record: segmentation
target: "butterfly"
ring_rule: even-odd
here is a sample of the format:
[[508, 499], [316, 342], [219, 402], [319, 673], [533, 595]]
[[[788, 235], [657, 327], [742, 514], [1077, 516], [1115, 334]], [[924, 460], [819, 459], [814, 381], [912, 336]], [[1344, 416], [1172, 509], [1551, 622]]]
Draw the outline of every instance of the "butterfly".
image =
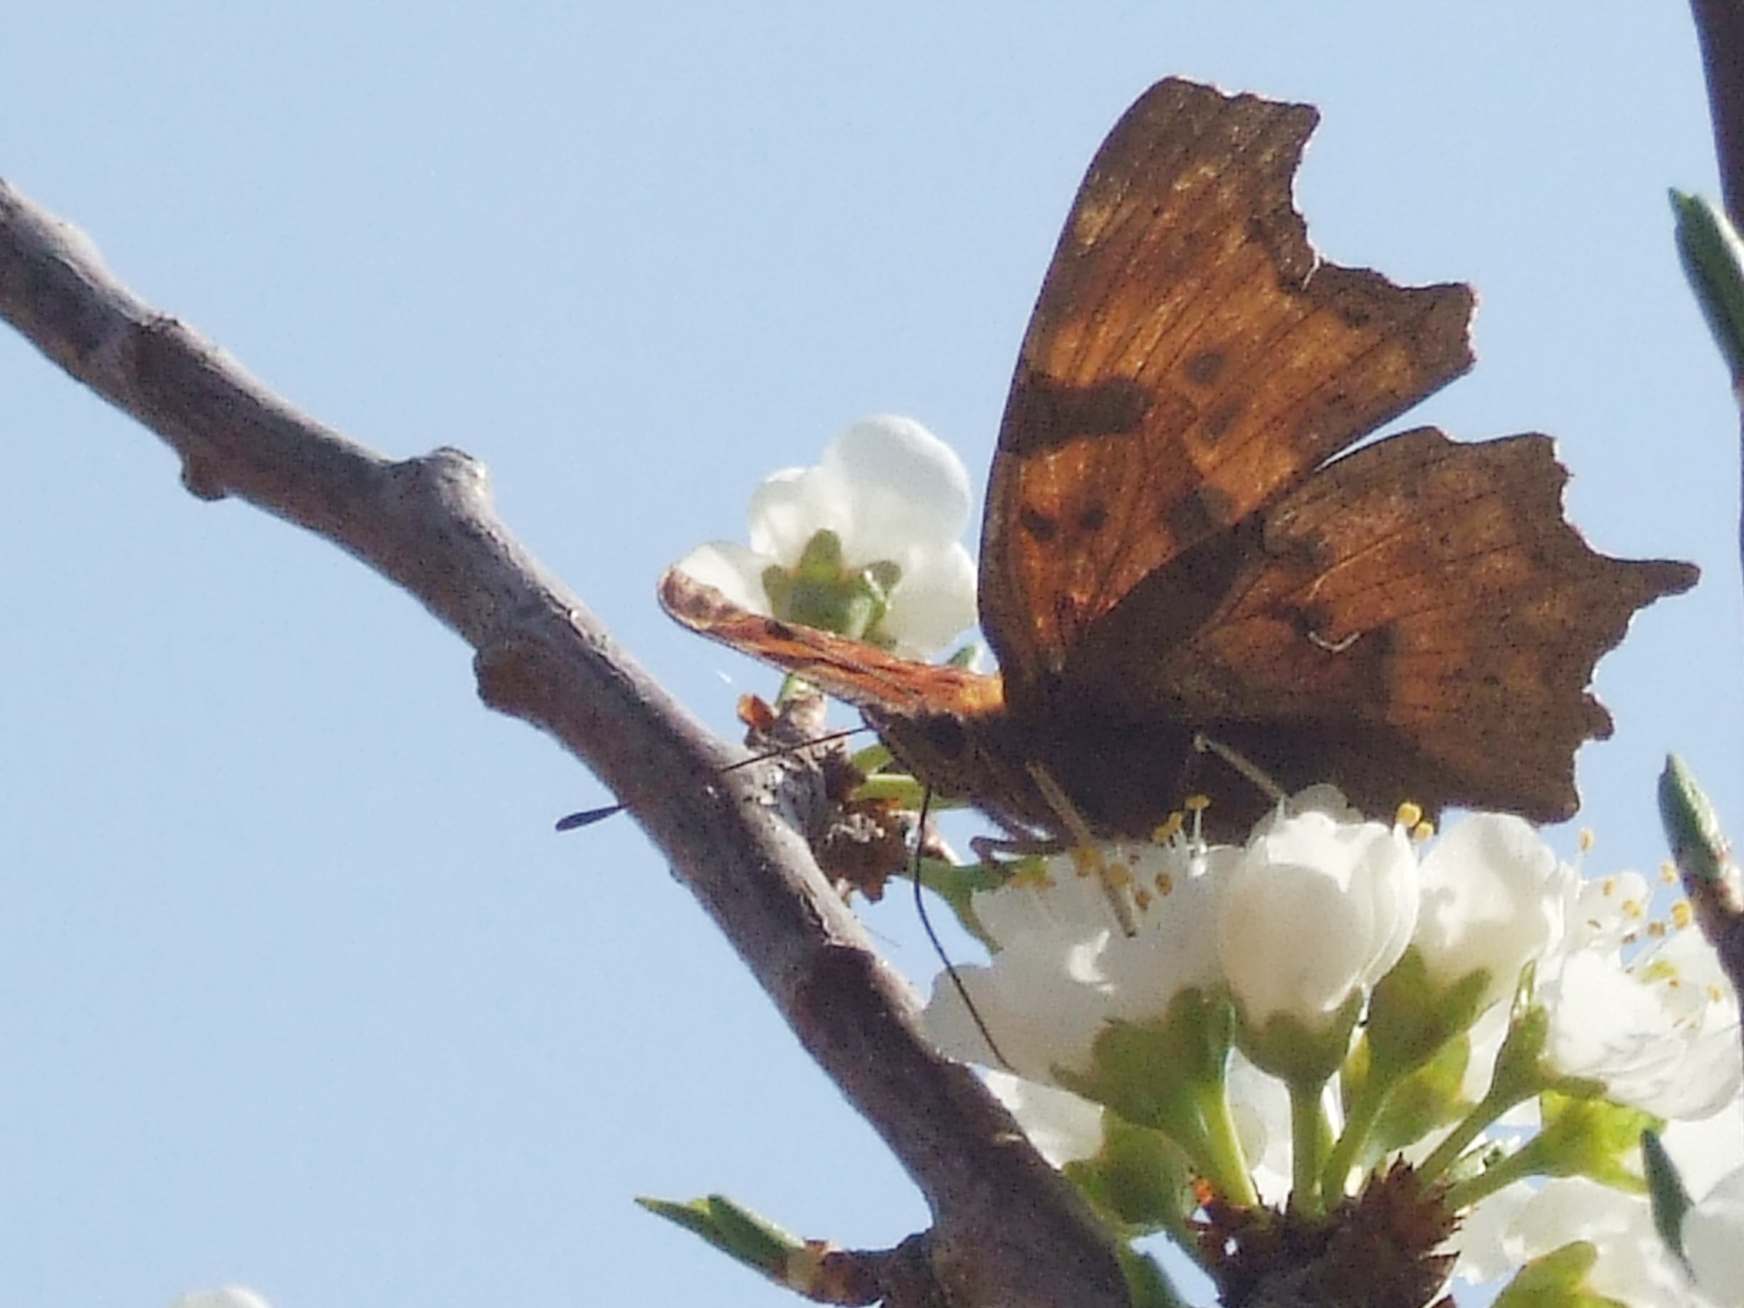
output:
[[1148, 89], [1111, 130], [1077, 193], [1020, 349], [986, 493], [979, 568], [980, 625], [1000, 668], [995, 676], [901, 659], [875, 646], [749, 612], [677, 570], [661, 579], [659, 601], [682, 625], [791, 672], [861, 710], [901, 763], [942, 794], [965, 797], [1013, 830], [1060, 834], [1075, 815], [1097, 835], [1147, 835], [1193, 788], [1210, 794], [1216, 829], [1239, 832], [1271, 804], [1267, 794], [1193, 748], [1209, 737], [1289, 789], [1333, 781], [1360, 810], [1387, 815], [1408, 799], [1432, 814], [1453, 803], [1560, 821], [1577, 809], [1572, 757], [1583, 740], [1608, 736], [1612, 719], [1587, 688], [1596, 660], [1619, 641], [1636, 609], [1695, 584], [1697, 568], [1681, 562], [1620, 560], [1594, 552], [1562, 515], [1563, 469], [1541, 433], [1464, 444], [1424, 427], [1349, 448], [1470, 368], [1473, 291], [1461, 283], [1402, 288], [1375, 271], [1320, 261], [1291, 200], [1292, 180], [1318, 111], [1169, 78]]

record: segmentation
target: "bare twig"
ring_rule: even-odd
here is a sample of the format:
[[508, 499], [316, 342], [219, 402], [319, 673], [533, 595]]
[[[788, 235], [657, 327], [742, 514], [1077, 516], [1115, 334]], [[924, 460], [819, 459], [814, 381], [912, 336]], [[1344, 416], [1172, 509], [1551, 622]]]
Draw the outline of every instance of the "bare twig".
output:
[[1659, 781], [1659, 806], [1671, 853], [1699, 927], [1711, 945], [1737, 996], [1744, 1001], [1744, 886], [1737, 863], [1711, 803], [1681, 760], [1675, 755], [1669, 756]]
[[[1691, 0], [1691, 7], [1701, 50], [1724, 205], [1734, 227], [1744, 229], [1744, 0]], [[1741, 480], [1740, 549], [1744, 552], [1744, 412], [1740, 412], [1740, 474]], [[1744, 386], [1734, 372], [1734, 393], [1744, 410]]]
[[1072, 1188], [1041, 1160], [970, 1072], [939, 1057], [918, 1035], [911, 990], [870, 951], [858, 923], [826, 885], [801, 840], [762, 805], [744, 802], [745, 782], [717, 775], [729, 754], [622, 651], [580, 601], [510, 536], [491, 508], [483, 465], [454, 448], [395, 463], [295, 411], [197, 333], [148, 307], [114, 279], [88, 241], [0, 181], [0, 314], [60, 367], [160, 436], [181, 457], [183, 483], [201, 499], [236, 496], [336, 543], [413, 595], [474, 647], [478, 692], [488, 705], [544, 729], [598, 773], [624, 801], [733, 944], [811, 1054], [893, 1149], [932, 1207], [935, 1225], [926, 1245], [942, 1299], [965, 1305], [1114, 1305], [1126, 1302], [1121, 1276], [1106, 1236]]
[[1735, 224], [1744, 228], [1744, 0], [1690, 0], [1702, 53], [1724, 201]]

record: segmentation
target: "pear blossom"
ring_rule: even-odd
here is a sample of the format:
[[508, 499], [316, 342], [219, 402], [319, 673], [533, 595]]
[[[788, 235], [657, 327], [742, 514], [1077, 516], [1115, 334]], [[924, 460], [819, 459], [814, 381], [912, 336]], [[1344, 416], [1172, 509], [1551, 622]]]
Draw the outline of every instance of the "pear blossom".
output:
[[1681, 1119], [1668, 1122], [1661, 1135], [1662, 1144], [1673, 1162], [1686, 1189], [1692, 1195], [1705, 1195], [1725, 1176], [1734, 1170], [1744, 1170], [1744, 1096], [1739, 1096], [1710, 1117]]
[[1514, 1267], [1580, 1239], [1591, 1243], [1599, 1256], [1585, 1277], [1585, 1289], [1637, 1308], [1710, 1308], [1712, 1302], [1696, 1291], [1655, 1228], [1647, 1199], [1626, 1194], [1581, 1177], [1548, 1180], [1519, 1204], [1502, 1239], [1502, 1247]]
[[170, 1308], [270, 1308], [266, 1300], [251, 1289], [238, 1285], [232, 1285], [214, 1289], [191, 1292], [180, 1296], [171, 1303]]
[[1104, 1108], [1071, 1092], [994, 1069], [983, 1071], [983, 1080], [996, 1097], [1018, 1118], [1031, 1142], [1051, 1165], [1058, 1167], [1094, 1157], [1102, 1146]]
[[1548, 1058], [1559, 1073], [1603, 1082], [1607, 1097], [1668, 1118], [1702, 1118], [1712, 1115], [1737, 1095], [1744, 1070], [1741, 1065], [1738, 1003], [1711, 947], [1694, 931], [1684, 930], [1626, 962], [1616, 950], [1601, 946], [1575, 949], [1549, 961], [1538, 996], [1551, 1016]]
[[[1481, 814], [1455, 824], [1421, 855], [1403, 828], [1364, 821], [1331, 788], [1314, 788], [1267, 815], [1243, 846], [1212, 846], [1177, 835], [1153, 847], [1104, 846], [1112, 879], [1077, 875], [1066, 857], [973, 897], [974, 916], [994, 945], [990, 963], [957, 969], [972, 1003], [1016, 1074], [983, 1074], [1054, 1165], [1106, 1165], [1127, 1122], [1163, 1134], [1180, 1147], [1194, 1172], [1229, 1203], [1314, 1204], [1356, 1192], [1367, 1168], [1401, 1155], [1450, 1188], [1462, 1225], [1446, 1246], [1463, 1281], [1494, 1284], [1525, 1264], [1582, 1242], [1591, 1249], [1550, 1272], [1634, 1308], [1744, 1306], [1744, 1100], [1736, 1002], [1712, 950], [1695, 931], [1647, 931], [1648, 883], [1633, 872], [1585, 879], [1518, 819]], [[1695, 1192], [1712, 1194], [1685, 1221], [1698, 1286], [1656, 1233], [1648, 1200], [1630, 1187], [1640, 1165], [1629, 1121], [1637, 1110], [1670, 1119], [1662, 1138]], [[984, 1064], [997, 1061], [954, 985], [941, 977], [924, 1018], [945, 1052]], [[1442, 1062], [1387, 1060], [1386, 1030], [1416, 1013], [1427, 1039], [1423, 1059]], [[1232, 1000], [1241, 1016], [1235, 1047], [1190, 1024]], [[1130, 887], [1137, 931], [1124, 935], [1108, 903], [1109, 883]], [[1351, 1039], [1349, 1016], [1371, 1002], [1368, 1023]], [[1583, 1099], [1581, 1082], [1601, 1083], [1603, 1099]], [[1172, 1007], [1185, 994], [1208, 996], [1200, 1007]], [[1406, 1141], [1400, 1125], [1415, 1119], [1422, 1137]], [[1496, 1082], [1497, 1061], [1511, 1059], [1508, 1081]], [[1343, 1075], [1321, 1080], [1344, 1058]]]
[[[1110, 852], [1110, 857], [1136, 885], [1146, 888], [1150, 906], [1137, 917], [1137, 934], [1128, 938], [1116, 926], [1101, 879], [1080, 874], [1068, 857], [1047, 859], [1042, 876], [1019, 876], [1000, 888], [973, 895], [975, 918], [999, 947], [987, 965], [957, 965], [956, 975], [1010, 1067], [1029, 1079], [1056, 1085], [1055, 1069], [1088, 1070], [1096, 1037], [1111, 1022], [1141, 1023], [1161, 1018], [1182, 990], [1211, 987], [1219, 980], [1214, 931], [1214, 902], [1224, 879], [1211, 864], [1226, 862], [1231, 851], [1202, 851], [1177, 842]], [[967, 1061], [992, 1062], [992, 1052], [949, 975], [939, 975], [923, 1018], [929, 1036], [944, 1052]]]
[[874, 577], [883, 603], [866, 630], [846, 633], [871, 639], [909, 657], [930, 657], [975, 622], [975, 568], [960, 538], [969, 519], [971, 496], [968, 474], [952, 449], [913, 419], [878, 415], [853, 424], [827, 446], [817, 467], [784, 469], [769, 476], [753, 494], [748, 513], [749, 545], [717, 540], [694, 549], [676, 567], [749, 611], [791, 619], [770, 591], [769, 578], [792, 578], [826, 531], [839, 549], [839, 575], [843, 584]]
[[1422, 901], [1413, 940], [1432, 982], [1448, 988], [1478, 970], [1489, 975], [1488, 989], [1477, 1005], [1479, 1012], [1512, 995], [1523, 967], [1560, 944], [1578, 899], [1580, 879], [1573, 868], [1561, 862], [1527, 822], [1511, 816], [1480, 813], [1455, 824], [1439, 837], [1421, 862]]
[[1738, 1168], [1722, 1179], [1684, 1216], [1681, 1233], [1689, 1268], [1697, 1286], [1716, 1303], [1731, 1306], [1744, 1305], [1744, 1168]]
[[1341, 822], [1323, 811], [1308, 811], [1265, 825], [1230, 869], [1218, 910], [1218, 950], [1224, 974], [1249, 1026], [1260, 1028], [1276, 1017], [1291, 1019], [1308, 1031], [1323, 1030], [1352, 996], [1371, 985], [1396, 964], [1409, 942], [1419, 907], [1418, 863], [1408, 837], [1399, 826]]

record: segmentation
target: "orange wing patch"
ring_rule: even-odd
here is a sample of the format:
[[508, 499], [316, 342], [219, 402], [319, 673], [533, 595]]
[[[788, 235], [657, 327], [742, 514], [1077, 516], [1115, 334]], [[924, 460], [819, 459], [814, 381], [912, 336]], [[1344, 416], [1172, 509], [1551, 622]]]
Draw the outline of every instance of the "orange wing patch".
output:
[[968, 716], [999, 711], [1003, 703], [1001, 678], [945, 666], [936, 666], [899, 658], [873, 645], [750, 612], [726, 600], [718, 591], [673, 568], [662, 577], [657, 594], [663, 609], [678, 622], [704, 636], [793, 673], [828, 694], [862, 708], [901, 717], [956, 713]]

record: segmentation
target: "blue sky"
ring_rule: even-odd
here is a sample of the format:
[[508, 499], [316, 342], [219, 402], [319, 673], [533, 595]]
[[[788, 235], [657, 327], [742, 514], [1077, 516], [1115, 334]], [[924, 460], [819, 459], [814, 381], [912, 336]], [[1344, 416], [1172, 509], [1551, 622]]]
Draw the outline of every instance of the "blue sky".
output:
[[[1323, 252], [1410, 281], [1470, 279], [1480, 291], [1476, 370], [1410, 416], [1468, 438], [1542, 429], [1560, 437], [1574, 519], [1607, 551], [1698, 560], [1703, 586], [1646, 613], [1597, 677], [1619, 731], [1581, 754], [1580, 778], [1601, 865], [1658, 863], [1652, 782], [1665, 749], [1682, 751], [1740, 825], [1736, 411], [1670, 251], [1666, 186], [1713, 190], [1712, 150], [1686, 9], [1609, 0], [1531, 5], [890, 3], [875, 6], [39, 5], [10, 16], [0, 54], [0, 174], [91, 233], [124, 281], [206, 332], [313, 415], [394, 456], [455, 443], [489, 463], [505, 519], [688, 704], [729, 730], [734, 694], [774, 678], [666, 622], [651, 600], [658, 572], [700, 539], [737, 535], [750, 488], [868, 411], [910, 412], [957, 446], [980, 484], [1021, 330], [1070, 196], [1099, 138], [1147, 83], [1173, 72], [1322, 106], [1298, 197]], [[789, 1301], [633, 1207], [629, 1197], [727, 1191], [805, 1234], [880, 1246], [925, 1225], [924, 1207], [892, 1162], [802, 1053], [707, 921], [628, 821], [558, 839], [550, 820], [605, 793], [549, 741], [478, 706], [464, 646], [351, 558], [245, 506], [189, 498], [164, 447], [0, 334], [0, 422], [15, 486], [0, 532], [13, 637], [0, 647], [0, 1049], [0, 1252], [14, 1302], [153, 1305], [192, 1285], [246, 1279], [282, 1308], [328, 1305]], [[886, 905], [872, 924], [915, 976], [934, 970], [906, 906]]]

